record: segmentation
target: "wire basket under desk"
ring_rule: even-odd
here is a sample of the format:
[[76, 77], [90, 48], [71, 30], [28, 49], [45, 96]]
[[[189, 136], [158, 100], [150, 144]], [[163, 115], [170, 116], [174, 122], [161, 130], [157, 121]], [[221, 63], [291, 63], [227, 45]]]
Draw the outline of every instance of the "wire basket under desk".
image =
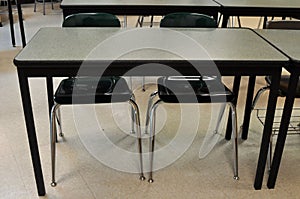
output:
[[[298, 108], [293, 108], [292, 114], [291, 116], [289, 125], [288, 130], [288, 134], [300, 134], [300, 107], [296, 107]], [[273, 135], [277, 135], [279, 130], [281, 120], [283, 109], [284, 108], [276, 108], [274, 119], [272, 131], [273, 129]], [[256, 111], [256, 115], [261, 124], [264, 125], [266, 114], [267, 109], [265, 108], [257, 108], [253, 110]]]

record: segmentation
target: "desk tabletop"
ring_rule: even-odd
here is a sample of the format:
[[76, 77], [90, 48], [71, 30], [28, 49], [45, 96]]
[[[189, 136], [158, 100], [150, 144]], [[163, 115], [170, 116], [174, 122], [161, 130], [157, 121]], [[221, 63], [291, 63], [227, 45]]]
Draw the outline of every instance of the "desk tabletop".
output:
[[[264, 74], [273, 70], [276, 68], [280, 68], [290, 60], [250, 29], [188, 29], [146, 28], [130, 29], [108, 28], [62, 28], [50, 27], [40, 29], [28, 44], [14, 59], [14, 63], [18, 68], [27, 69], [61, 70], [76, 70], [84, 65], [93, 70], [105, 70], [109, 65], [111, 74], [118, 75], [122, 72], [147, 64], [159, 64], [168, 66], [186, 75], [190, 75], [195, 74], [195, 68], [206, 73], [214, 73], [211, 69], [218, 69], [223, 75], [242, 74]], [[161, 73], [153, 70], [154, 66], [146, 68], [148, 71], [143, 71], [138, 74], [149, 75], [162, 75], [162, 73], [166, 75], [173, 74], [173, 71], [167, 70]], [[192, 63], [192, 68], [188, 63]]]
[[248, 7], [267, 8], [292, 8], [290, 9], [296, 8], [300, 8], [300, 1], [298, 0], [215, 0], [216, 2], [225, 7]]
[[61, 6], [62, 8], [70, 6], [201, 6], [220, 7], [217, 3], [212, 0], [109, 0], [111, 1], [105, 0], [66, 0], [62, 1]]
[[[130, 53], [118, 59], [153, 60], [173, 60], [178, 58], [171, 53], [164, 53], [160, 50], [149, 50], [150, 47], [158, 47], [163, 49], [167, 49], [171, 47], [180, 49], [185, 46], [180, 39], [186, 39], [187, 42], [192, 41], [190, 45], [198, 45], [206, 51], [212, 60], [266, 61], [270, 60], [277, 61], [285, 61], [288, 59], [249, 29], [155, 29], [144, 28], [136, 29], [102, 28], [70, 28], [51, 27], [40, 29], [28, 44], [15, 58], [17, 66], [25, 62], [58, 61], [82, 61], [86, 59], [92, 50], [98, 49], [101, 54], [97, 59], [109, 60], [115, 58], [115, 54], [122, 46], [127, 45], [136, 48], [140, 46], [143, 48], [136, 52]], [[191, 50], [191, 53], [186, 53], [187, 59], [192, 60], [203, 59], [203, 57], [197, 57]], [[143, 36], [139, 39], [135, 36]]]
[[262, 29], [258, 30], [254, 30], [256, 32], [272, 44], [281, 51], [293, 61], [296, 63], [300, 64], [300, 46], [297, 44], [300, 44], [300, 31], [298, 30], [286, 30], [266, 29], [260, 30]]

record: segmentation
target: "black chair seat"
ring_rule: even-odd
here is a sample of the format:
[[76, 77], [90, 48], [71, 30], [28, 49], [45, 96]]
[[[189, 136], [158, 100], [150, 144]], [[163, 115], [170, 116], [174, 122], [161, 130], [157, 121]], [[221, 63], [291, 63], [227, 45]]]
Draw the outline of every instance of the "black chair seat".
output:
[[203, 77], [203, 80], [198, 77], [187, 77], [187, 80], [183, 77], [162, 77], [158, 79], [158, 94], [161, 100], [168, 103], [201, 103], [232, 102], [235, 97], [233, 93], [216, 77]]
[[72, 77], [67, 79], [62, 80], [56, 91], [54, 98], [54, 101], [59, 104], [88, 104], [101, 103], [122, 102], [126, 102], [131, 98], [132, 94], [124, 78], [118, 77], [103, 77], [99, 78], [93, 77], [82, 77], [76, 78]]
[[205, 28], [216, 28], [217, 26], [216, 21], [210, 17], [206, 15], [202, 14], [194, 13], [193, 14], [184, 12], [180, 12], [176, 13], [172, 13], [163, 18], [160, 23], [160, 27], [177, 28]]
[[[288, 91], [288, 87], [290, 76], [288, 75], [282, 75], [281, 78], [280, 82], [278, 95], [282, 97], [285, 97], [287, 95]], [[299, 98], [300, 98], [300, 80], [297, 85], [296, 92], [296, 96], [294, 97]], [[268, 85], [271, 85], [271, 76], [266, 76], [265, 79]]]

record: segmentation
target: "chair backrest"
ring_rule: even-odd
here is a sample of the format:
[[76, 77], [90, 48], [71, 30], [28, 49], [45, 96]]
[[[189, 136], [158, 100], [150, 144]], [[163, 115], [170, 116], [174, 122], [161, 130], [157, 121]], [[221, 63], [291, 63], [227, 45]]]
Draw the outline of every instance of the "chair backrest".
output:
[[119, 19], [114, 15], [107, 13], [77, 13], [79, 14], [74, 14], [67, 16], [63, 22], [62, 26], [65, 27], [121, 27]]
[[269, 29], [287, 29], [300, 30], [300, 20], [281, 20], [277, 21], [271, 20], [273, 21], [268, 21], [267, 24], [266, 28]]
[[160, 23], [160, 27], [181, 28], [217, 28], [217, 22], [211, 17], [207, 15], [195, 13], [177, 12], [179, 13], [171, 13], [167, 15], [162, 19]]

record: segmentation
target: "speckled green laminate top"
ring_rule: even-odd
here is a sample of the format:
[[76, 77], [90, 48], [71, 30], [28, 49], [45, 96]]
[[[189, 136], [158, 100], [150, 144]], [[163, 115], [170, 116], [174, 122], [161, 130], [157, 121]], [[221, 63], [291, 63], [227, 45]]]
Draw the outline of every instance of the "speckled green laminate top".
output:
[[223, 6], [226, 7], [248, 7], [267, 8], [300, 8], [300, 1], [298, 0], [214, 0]]
[[108, 61], [117, 60], [130, 60], [134, 61], [143, 60], [155, 61], [160, 60], [168, 61], [181, 60], [208, 60], [219, 61], [248, 62], [284, 62], [289, 59], [286, 57], [251, 30], [247, 29], [168, 29], [148, 28], [130, 29], [108, 28], [62, 28], [51, 27], [40, 29], [33, 38], [21, 52], [15, 57], [14, 62], [17, 67], [30, 67], [31, 64], [46, 64], [50, 62], [57, 63], [65, 63], [69, 64], [73, 62], [79, 63], [85, 60]]
[[109, 0], [111, 1], [103, 0], [66, 0], [62, 1], [61, 6], [62, 8], [68, 6], [85, 6], [100, 5], [121, 6], [119, 5], [128, 6], [151, 6], [155, 5], [159, 6], [163, 5], [172, 6], [218, 6], [218, 4], [211, 0]]
[[298, 30], [281, 30], [269, 29], [265, 29], [263, 30], [255, 30], [256, 32], [267, 40], [275, 46], [289, 57], [295, 62], [299, 64], [300, 64], [300, 31]]

